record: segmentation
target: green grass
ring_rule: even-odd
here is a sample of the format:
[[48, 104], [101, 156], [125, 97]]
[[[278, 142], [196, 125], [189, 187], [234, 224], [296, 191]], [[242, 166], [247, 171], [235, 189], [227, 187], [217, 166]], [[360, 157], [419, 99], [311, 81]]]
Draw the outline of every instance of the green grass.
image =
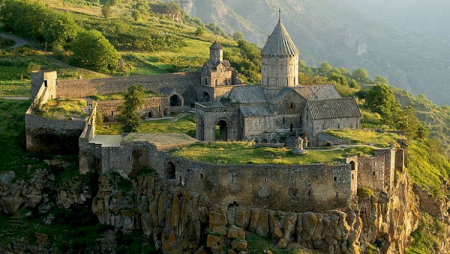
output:
[[0, 49], [9, 47], [14, 45], [15, 44], [13, 40], [8, 39], [0, 37]]
[[375, 195], [374, 191], [368, 188], [358, 188], [357, 193], [358, 197], [364, 198], [371, 197]]
[[450, 161], [437, 150], [432, 148], [432, 144], [428, 143], [428, 144], [421, 141], [414, 141], [409, 144], [409, 150], [408, 165], [409, 173], [413, 182], [419, 185], [424, 190], [436, 197], [440, 197], [444, 195], [442, 188], [442, 180], [449, 180], [450, 170]]
[[309, 164], [325, 163], [329, 165], [343, 163], [346, 157], [354, 155], [366, 155], [371, 154], [372, 149], [367, 147], [352, 148], [341, 150], [308, 150], [308, 154], [300, 156], [292, 154], [290, 148], [273, 148], [267, 147], [253, 148], [253, 144], [244, 142], [217, 142], [215, 143], [209, 143], [197, 144], [185, 147], [172, 151], [174, 155], [197, 161], [207, 162], [217, 164], [269, 164], [286, 165]]
[[441, 242], [448, 240], [445, 236], [445, 223], [441, 222], [439, 218], [432, 216], [422, 211], [419, 222], [419, 226], [411, 235], [413, 239], [412, 245], [406, 249], [406, 254], [428, 254], [433, 248], [436, 243], [439, 247]]
[[[145, 133], [183, 133], [195, 138], [195, 131], [196, 127], [194, 114], [190, 114], [180, 118], [176, 121], [172, 119], [157, 120], [151, 121], [144, 121], [140, 127], [138, 132]], [[102, 125], [97, 127], [96, 132], [97, 135], [116, 135], [121, 133], [121, 125], [118, 123], [105, 123]]]
[[0, 97], [6, 96], [7, 97], [29, 97], [30, 95], [30, 88], [31, 88], [29, 80], [16, 80], [12, 81], [0, 81]]
[[270, 251], [274, 254], [298, 254], [305, 253], [305, 248], [299, 245], [286, 247], [288, 248], [281, 249], [277, 247], [273, 240], [267, 237], [263, 237], [253, 233], [246, 231], [246, 240], [248, 244], [247, 252], [250, 254], [260, 254], [265, 252], [263, 251]]
[[[122, 93], [117, 93], [115, 94], [97, 95], [89, 96], [92, 100], [99, 101], [119, 100], [124, 100], [124, 94]], [[160, 94], [150, 91], [145, 91], [145, 98], [160, 97], [165, 95]]]
[[85, 100], [77, 99], [53, 99], [55, 100], [50, 100], [45, 104], [38, 110], [34, 110], [36, 114], [41, 115], [48, 118], [57, 119], [62, 119], [83, 118], [87, 116], [87, 115], [85, 110], [87, 106], [87, 102]]
[[326, 133], [339, 138], [350, 141], [355, 144], [367, 144], [379, 147], [389, 147], [392, 145], [398, 145], [399, 141], [406, 139], [403, 136], [393, 133], [378, 132], [370, 130], [360, 129], [347, 129], [345, 130], [331, 130], [326, 132]]

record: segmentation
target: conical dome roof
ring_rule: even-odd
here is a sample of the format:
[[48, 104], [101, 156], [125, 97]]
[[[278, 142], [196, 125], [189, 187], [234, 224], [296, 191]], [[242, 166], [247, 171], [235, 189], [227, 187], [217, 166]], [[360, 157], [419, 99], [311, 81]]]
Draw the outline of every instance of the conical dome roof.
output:
[[223, 48], [223, 47], [216, 39], [215, 41], [210, 47], [211, 50], [222, 50]]
[[294, 56], [299, 53], [296, 47], [285, 28], [281, 21], [279, 21], [272, 33], [269, 37], [262, 51], [262, 56]]

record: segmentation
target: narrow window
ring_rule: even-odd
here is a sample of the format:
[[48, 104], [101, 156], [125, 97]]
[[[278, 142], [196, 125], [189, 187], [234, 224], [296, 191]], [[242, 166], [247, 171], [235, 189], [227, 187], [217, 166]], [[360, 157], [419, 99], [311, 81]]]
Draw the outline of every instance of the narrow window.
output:
[[203, 179], [204, 177], [204, 175], [202, 174], [200, 174], [200, 178]]
[[285, 118], [283, 117], [282, 123], [285, 124]]
[[131, 162], [131, 156], [128, 155], [127, 157], [127, 161], [130, 162]]
[[336, 197], [339, 197], [339, 193], [337, 191], [336, 193]]
[[352, 181], [354, 178], [354, 174], [352, 174]]
[[276, 81], [276, 85], [278, 88], [279, 84], [279, 79], [277, 77]]
[[269, 86], [270, 82], [269, 84], [270, 79], [268, 77], [267, 80], [267, 86]]
[[308, 195], [309, 196], [311, 196], [311, 190], [309, 190]]
[[44, 80], [44, 86], [47, 87], [48, 85], [47, 80]]
[[268, 179], [269, 178], [265, 177], [265, 183], [268, 183]]
[[337, 177], [334, 177], [334, 182], [338, 181], [337, 180]]
[[293, 128], [293, 124], [290, 124], [290, 132], [293, 132], [294, 126]]
[[111, 111], [111, 116], [114, 116], [114, 111]]
[[288, 86], [289, 82], [288, 83], [288, 78], [286, 78], [286, 86]]
[[302, 117], [300, 115], [300, 124], [302, 124]]
[[180, 175], [179, 180], [179, 184], [182, 185], [183, 185], [182, 177]]
[[235, 175], [231, 174], [231, 183], [234, 183], [234, 176]]
[[290, 105], [290, 109], [293, 110], [294, 108], [294, 103], [291, 103]]
[[377, 175], [375, 174], [377, 173], [373, 172], [373, 176]]
[[215, 80], [215, 86], [219, 85], [218, 84], [218, 82], [216, 78]]

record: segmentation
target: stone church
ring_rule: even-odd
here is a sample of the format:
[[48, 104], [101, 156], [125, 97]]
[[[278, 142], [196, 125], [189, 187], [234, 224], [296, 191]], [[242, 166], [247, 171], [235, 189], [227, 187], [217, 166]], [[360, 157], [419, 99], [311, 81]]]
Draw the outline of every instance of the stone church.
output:
[[[258, 85], [236, 86], [219, 100], [207, 102], [209, 98], [204, 98], [203, 102], [196, 103], [196, 139], [203, 141], [255, 141], [255, 143], [275, 143], [289, 146], [299, 135], [308, 141], [311, 145], [318, 145], [318, 134], [323, 131], [331, 129], [360, 128], [361, 114], [354, 98], [345, 98], [341, 97], [334, 85], [314, 85], [308, 86], [298, 85], [298, 70], [299, 52], [293, 42], [280, 19], [272, 33], [269, 37], [262, 51], [262, 82]], [[202, 81], [204, 86], [216, 86], [237, 83], [232, 80], [235, 75], [230, 69], [229, 63], [222, 58], [223, 49], [219, 43], [215, 42], [211, 47], [211, 53], [210, 60], [202, 67]]]

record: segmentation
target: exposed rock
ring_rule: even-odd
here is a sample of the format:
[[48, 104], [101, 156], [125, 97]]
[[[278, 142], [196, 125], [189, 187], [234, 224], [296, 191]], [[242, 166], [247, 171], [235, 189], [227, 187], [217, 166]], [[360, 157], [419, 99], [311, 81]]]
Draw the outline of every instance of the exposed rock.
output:
[[231, 247], [236, 251], [245, 251], [247, 248], [247, 241], [243, 240], [236, 239], [231, 242]]

